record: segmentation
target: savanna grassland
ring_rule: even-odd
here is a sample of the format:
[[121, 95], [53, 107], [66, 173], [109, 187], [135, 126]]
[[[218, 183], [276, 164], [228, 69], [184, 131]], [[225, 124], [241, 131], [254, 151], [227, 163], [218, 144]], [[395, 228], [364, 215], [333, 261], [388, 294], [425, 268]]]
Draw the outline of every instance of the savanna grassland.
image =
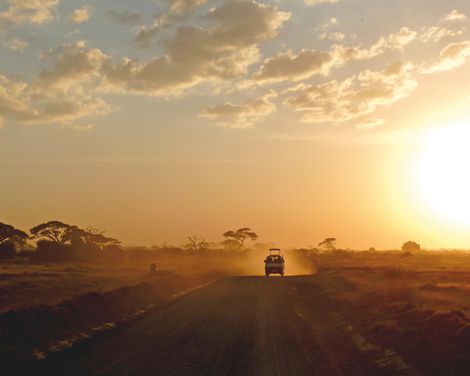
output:
[[[126, 370], [132, 373], [145, 366], [135, 361], [149, 352], [164, 345], [157, 338], [180, 347], [190, 346], [187, 342], [178, 342], [178, 338], [205, 338], [205, 342], [187, 354], [189, 364], [199, 364], [201, 375], [206, 368], [198, 362], [212, 362], [210, 354], [197, 353], [214, 341], [223, 341], [225, 357], [214, 371], [223, 374], [242, 353], [255, 362], [256, 367], [245, 372], [277, 374], [306, 374], [314, 368], [321, 374], [377, 374], [466, 374], [470, 367], [466, 349], [470, 344], [470, 254], [463, 252], [340, 251], [294, 250], [285, 251], [287, 277], [262, 277], [265, 251], [246, 250], [240, 251], [215, 250], [194, 252], [180, 249], [126, 249], [119, 259], [96, 262], [41, 262], [23, 256], [0, 264], [1, 307], [0, 322], [2, 360], [13, 366], [20, 358], [27, 371], [37, 366], [56, 372], [72, 372], [72, 366], [88, 374], [120, 374]], [[138, 354], [118, 364], [115, 359], [116, 343], [138, 340], [132, 336], [140, 330], [145, 338]], [[178, 350], [161, 347], [163, 352], [146, 358], [146, 369], [152, 370], [151, 362], [166, 362], [169, 371], [176, 375], [189, 371], [181, 368], [165, 352]], [[258, 360], [271, 355], [280, 357], [278, 363]], [[150, 273], [149, 266], [154, 262], [160, 269]], [[263, 356], [258, 352], [259, 340], [264, 344]], [[224, 332], [229, 339], [221, 340]]]

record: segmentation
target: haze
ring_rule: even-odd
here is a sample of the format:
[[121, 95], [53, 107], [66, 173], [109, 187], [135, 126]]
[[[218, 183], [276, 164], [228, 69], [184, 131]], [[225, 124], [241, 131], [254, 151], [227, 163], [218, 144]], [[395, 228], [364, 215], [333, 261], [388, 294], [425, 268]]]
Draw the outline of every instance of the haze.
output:
[[338, 239], [338, 247], [397, 249], [405, 240], [416, 239], [426, 248], [468, 248], [470, 237], [467, 199], [469, 153], [463, 152], [462, 140], [469, 140], [470, 32], [468, 27], [469, 3], [463, 0], [369, 1], [364, 0], [244, 1], [171, 0], [130, 2], [121, 0], [81, 1], [40, 0], [34, 1], [4, 0], [0, 2], [0, 144], [1, 184], [0, 207], [3, 221], [24, 229], [51, 219], [102, 229], [127, 244], [182, 243], [187, 235], [197, 234], [217, 242], [225, 230], [247, 226], [257, 230], [260, 241], [274, 242], [280, 246], [308, 246], [332, 235]]

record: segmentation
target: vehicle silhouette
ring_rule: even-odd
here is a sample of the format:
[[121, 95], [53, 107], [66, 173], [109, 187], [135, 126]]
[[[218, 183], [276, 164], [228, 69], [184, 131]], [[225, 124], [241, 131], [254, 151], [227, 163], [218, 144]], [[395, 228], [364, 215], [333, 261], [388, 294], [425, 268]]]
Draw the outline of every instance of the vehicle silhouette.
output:
[[279, 274], [284, 277], [285, 267], [285, 262], [280, 249], [278, 248], [272, 248], [269, 250], [269, 254], [264, 261], [265, 265], [265, 275], [268, 276], [271, 274]]

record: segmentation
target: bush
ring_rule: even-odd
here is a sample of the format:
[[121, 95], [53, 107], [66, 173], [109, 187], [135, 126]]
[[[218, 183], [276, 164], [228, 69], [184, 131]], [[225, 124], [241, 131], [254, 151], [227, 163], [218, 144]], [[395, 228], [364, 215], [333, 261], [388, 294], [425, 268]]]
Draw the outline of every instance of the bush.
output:
[[405, 252], [413, 252], [420, 251], [421, 249], [420, 245], [417, 243], [413, 241], [408, 241], [403, 244], [401, 249]]
[[0, 258], [1, 260], [10, 259], [16, 256], [16, 247], [14, 243], [10, 242], [5, 242], [0, 244]]
[[47, 261], [63, 261], [67, 260], [70, 256], [70, 246], [51, 241], [45, 240], [41, 240], [37, 242], [37, 257], [42, 260]]

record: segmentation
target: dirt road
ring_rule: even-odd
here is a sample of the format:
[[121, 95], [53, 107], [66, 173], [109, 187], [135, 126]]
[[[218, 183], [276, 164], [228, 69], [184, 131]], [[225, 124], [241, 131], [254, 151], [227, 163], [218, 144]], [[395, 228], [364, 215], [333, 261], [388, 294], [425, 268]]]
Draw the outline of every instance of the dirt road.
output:
[[165, 376], [196, 375], [336, 375], [416, 374], [396, 353], [367, 342], [324, 301], [329, 291], [315, 284], [315, 276], [295, 277], [236, 277], [224, 279], [180, 297], [134, 321], [89, 341], [74, 349], [51, 359], [47, 365], [49, 374], [110, 375], [161, 375]]

